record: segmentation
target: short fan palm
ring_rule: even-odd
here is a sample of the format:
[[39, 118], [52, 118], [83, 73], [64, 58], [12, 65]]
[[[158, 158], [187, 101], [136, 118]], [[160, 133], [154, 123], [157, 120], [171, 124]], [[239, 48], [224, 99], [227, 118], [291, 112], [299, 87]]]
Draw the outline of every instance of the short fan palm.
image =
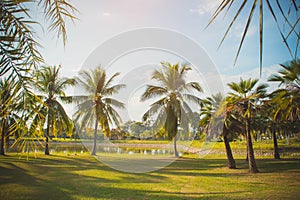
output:
[[251, 133], [252, 118], [257, 107], [260, 102], [260, 100], [266, 97], [266, 89], [269, 85], [263, 84], [256, 86], [258, 82], [258, 79], [253, 79], [249, 78], [251, 79], [245, 80], [241, 79], [238, 83], [233, 82], [228, 84], [228, 85], [233, 92], [229, 93], [227, 100], [228, 104], [236, 111], [236, 118], [240, 118], [244, 121], [245, 125], [247, 145], [247, 153], [249, 165], [249, 169], [250, 173], [257, 173], [258, 171], [256, 164], [252, 142]]

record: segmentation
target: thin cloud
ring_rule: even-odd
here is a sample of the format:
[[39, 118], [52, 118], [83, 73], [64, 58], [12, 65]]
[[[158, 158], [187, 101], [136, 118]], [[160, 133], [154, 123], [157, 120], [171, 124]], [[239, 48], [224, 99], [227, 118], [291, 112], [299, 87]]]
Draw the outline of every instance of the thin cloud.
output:
[[112, 15], [110, 12], [106, 12], [102, 13], [102, 15], [108, 17]]
[[[243, 34], [245, 28], [245, 24], [243, 23], [239, 23], [235, 24], [231, 31], [230, 35], [236, 38], [241, 38]], [[258, 31], [257, 27], [256, 26], [252, 24], [249, 28], [247, 32], [247, 37], [250, 37], [255, 35]]]
[[216, 0], [202, 0], [200, 6], [199, 4], [198, 8], [194, 9], [190, 9], [191, 14], [192, 13], [196, 13], [201, 16], [207, 14], [212, 14], [218, 6], [220, 3], [220, 1]]

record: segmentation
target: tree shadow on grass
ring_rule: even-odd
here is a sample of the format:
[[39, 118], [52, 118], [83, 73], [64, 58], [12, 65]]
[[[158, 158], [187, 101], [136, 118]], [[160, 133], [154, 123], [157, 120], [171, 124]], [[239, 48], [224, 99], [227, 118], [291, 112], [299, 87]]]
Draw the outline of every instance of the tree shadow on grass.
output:
[[[50, 197], [51, 195], [58, 196], [62, 199], [69, 197], [63, 191], [57, 190], [50, 186], [51, 181], [46, 181], [39, 175], [32, 174], [32, 168], [37, 167], [32, 165], [32, 163], [26, 165], [21, 165], [17, 162], [9, 163], [3, 163], [2, 161], [0, 169], [0, 199], [7, 199], [5, 200], [14, 199], [36, 199], [40, 198], [42, 199], [46, 197]], [[30, 171], [25, 168], [31, 167]], [[43, 170], [39, 172], [45, 173]]]
[[[165, 191], [169, 188], [153, 189], [151, 187], [157, 184], [163, 184], [173, 182], [170, 178], [165, 175], [171, 174], [173, 170], [177, 170], [185, 165], [183, 160], [176, 163], [167, 170], [162, 170], [151, 173], [144, 173], [138, 174], [121, 172], [110, 168], [90, 158], [74, 158], [62, 156], [52, 156], [26, 160], [17, 158], [16, 156], [9, 156], [4, 159], [1, 158], [0, 169], [0, 199], [56, 199], [73, 199], [74, 197], [95, 198], [130, 199], [180, 199], [184, 198], [191, 199], [198, 199], [207, 193], [200, 193], [196, 192], [183, 194], [179, 192], [171, 192]], [[191, 160], [186, 160], [186, 165], [192, 168], [197, 165], [195, 161]], [[135, 185], [137, 188], [119, 188], [120, 185], [126, 186], [126, 183]], [[138, 189], [141, 184], [150, 189]], [[16, 188], [19, 188], [17, 193], [11, 194]], [[206, 195], [221, 195], [216, 192], [215, 194], [209, 193]], [[185, 177], [185, 174], [177, 174], [177, 176]], [[7, 188], [5, 191], [1, 188]]]
[[[18, 199], [24, 196], [29, 199], [47, 198], [70, 199], [75, 194], [79, 195], [79, 194], [87, 192], [87, 194], [92, 193], [95, 191], [102, 191], [103, 184], [111, 184], [116, 185], [121, 182], [150, 183], [155, 183], [164, 180], [163, 176], [156, 175], [148, 173], [142, 174], [130, 174], [117, 171], [112, 169], [93, 159], [75, 158], [77, 159], [61, 156], [50, 156], [45, 158], [31, 159], [29, 160], [19, 159], [15, 156], [10, 156], [4, 159], [1, 159], [0, 168], [0, 188], [13, 184], [17, 185], [22, 189], [18, 193], [12, 196], [3, 190], [0, 190], [0, 199]], [[115, 193], [112, 189], [107, 192]], [[11, 188], [7, 191], [15, 189]]]
[[299, 170], [300, 168], [300, 160], [298, 159], [282, 159], [278, 160], [274, 159], [259, 159], [257, 163], [261, 173], [275, 173], [279, 172], [290, 171]]
[[[249, 175], [247, 171], [248, 164], [243, 160], [237, 160], [237, 164], [242, 167], [237, 170], [232, 170], [226, 169], [227, 159], [199, 159], [183, 158], [179, 159], [170, 165], [157, 171], [146, 173], [128, 173], [115, 170], [101, 163], [94, 158], [90, 157], [52, 155], [48, 157], [40, 157], [36, 159], [32, 158], [27, 161], [14, 156], [0, 157], [0, 199], [57, 199], [92, 198], [99, 199], [101, 198], [114, 199], [217, 199], [236, 197], [248, 192], [243, 190], [239, 191], [234, 190], [230, 191], [214, 190], [201, 192], [201, 188], [193, 188], [194, 192], [181, 192], [181, 188], [172, 189], [166, 187], [171, 186], [175, 176], [177, 181], [186, 180], [190, 177], [205, 177], [213, 179], [217, 177], [221, 177]], [[287, 170], [294, 170], [299, 169], [299, 161], [293, 160], [258, 160], [259, 168], [264, 172], [270, 173]], [[173, 183], [183, 187], [189, 182]], [[161, 184], [161, 188], [157, 188], [157, 184]], [[19, 187], [18, 192], [11, 195]], [[280, 166], [284, 163], [284, 167]]]
[[162, 187], [160, 191], [148, 190], [142, 189], [144, 190], [139, 190], [126, 188], [126, 189], [122, 188], [106, 187], [107, 186], [102, 187], [92, 186], [91, 190], [94, 192], [88, 193], [82, 193], [76, 197], [84, 199], [100, 199], [104, 198], [111, 199], [150, 199], [163, 200], [167, 199], [171, 200], [184, 199], [194, 200], [199, 199], [223, 199], [227, 196], [230, 197], [230, 196], [238, 193], [239, 194], [247, 193], [249, 191], [244, 191], [222, 192], [185, 192], [187, 193], [181, 192], [170, 192], [165, 190], [167, 189]]

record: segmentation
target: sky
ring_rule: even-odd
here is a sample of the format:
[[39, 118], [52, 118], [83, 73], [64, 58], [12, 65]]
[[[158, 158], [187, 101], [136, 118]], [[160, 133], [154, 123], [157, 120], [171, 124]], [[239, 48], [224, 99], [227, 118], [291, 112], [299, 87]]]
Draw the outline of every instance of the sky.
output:
[[[116, 83], [124, 83], [125, 77], [129, 88], [116, 97], [124, 101], [127, 105], [126, 118], [133, 120], [139, 120], [147, 105], [138, 101], [146, 84], [151, 83], [151, 70], [158, 66], [160, 61], [181, 62], [191, 62], [193, 55], [199, 53], [198, 60], [191, 64], [200, 63], [201, 67], [194, 65], [193, 69], [197, 72], [191, 72], [188, 76], [189, 80], [198, 80], [205, 90], [205, 96], [215, 93], [219, 90], [228, 91], [226, 84], [233, 81], [237, 81], [241, 78], [260, 78], [262, 83], [279, 69], [278, 64], [283, 63], [291, 59], [289, 54], [281, 39], [270, 13], [265, 12], [264, 37], [263, 71], [261, 77], [259, 71], [259, 47], [258, 12], [254, 13], [255, 19], [251, 25], [236, 65], [233, 64], [245, 22], [246, 12], [242, 12], [240, 17], [220, 48], [218, 46], [227, 27], [230, 22], [232, 15], [218, 17], [215, 22], [206, 28], [210, 18], [221, 0], [83, 0], [75, 0], [71, 1], [79, 11], [75, 23], [67, 22], [68, 42], [65, 47], [54, 34], [37, 28], [37, 32], [40, 37], [40, 43], [44, 46], [41, 50], [47, 64], [52, 65], [62, 65], [62, 75], [70, 77], [77, 76], [80, 70], [95, 67], [100, 64], [105, 65], [109, 64], [108, 73], [122, 72]], [[142, 30], [147, 29], [164, 30], [173, 37], [157, 37], [157, 39], [146, 33], [134, 37], [135, 30]], [[145, 41], [153, 42], [157, 47], [166, 41], [173, 42], [180, 45], [169, 49], [158, 48], [154, 49], [137, 48], [140, 44], [142, 48]], [[195, 52], [186, 45], [190, 41], [199, 47]], [[123, 46], [130, 46], [128, 50], [133, 47], [130, 52], [122, 53]], [[37, 10], [32, 17], [40, 18], [40, 14]], [[175, 40], [183, 36], [187, 38], [186, 42], [182, 40]], [[68, 93], [79, 92], [75, 89], [69, 89]], [[68, 112], [72, 113], [73, 107], [67, 107]], [[129, 32], [131, 36], [121, 38]], [[110, 51], [113, 57], [106, 57]], [[221, 80], [222, 86], [217, 88], [217, 86]], [[171, 50], [175, 47], [178, 52]], [[109, 49], [112, 43], [115, 44]]]

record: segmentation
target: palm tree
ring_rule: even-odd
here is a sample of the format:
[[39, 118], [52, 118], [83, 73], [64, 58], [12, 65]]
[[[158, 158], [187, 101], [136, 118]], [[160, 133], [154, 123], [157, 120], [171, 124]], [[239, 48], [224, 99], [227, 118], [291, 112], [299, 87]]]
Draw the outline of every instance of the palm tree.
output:
[[[300, 37], [299, 32], [299, 6], [299, 1], [295, 0], [285, 1], [287, 0], [279, 0], [275, 1], [265, 0], [246, 0], [242, 1], [236, 0], [222, 0], [208, 23], [208, 27], [222, 12], [226, 15], [230, 11], [232, 11], [233, 17], [221, 41], [220, 47], [224, 40], [227, 36], [234, 24], [238, 22], [237, 18], [245, 19], [245, 26], [236, 56], [235, 58], [234, 65], [236, 64], [238, 57], [246, 36], [249, 30], [256, 9], [259, 9], [259, 14], [257, 17], [259, 22], [260, 50], [260, 70], [262, 69], [263, 47], [263, 40], [264, 20], [263, 16], [265, 11], [269, 11], [275, 22], [279, 32], [281, 38], [288, 50], [292, 58], [295, 59], [297, 58], [298, 46]], [[245, 17], [242, 13], [249, 7], [249, 15]], [[296, 44], [294, 48], [294, 55], [292, 49], [293, 45], [290, 44]]]
[[256, 164], [252, 142], [251, 133], [251, 129], [252, 121], [256, 107], [260, 104], [262, 99], [266, 97], [266, 88], [269, 87], [265, 84], [261, 84], [255, 87], [259, 79], [253, 79], [249, 78], [251, 79], [245, 80], [241, 79], [239, 83], [232, 82], [232, 83], [227, 84], [233, 92], [229, 93], [228, 100], [229, 105], [233, 106], [242, 118], [245, 124], [246, 137], [247, 145], [247, 153], [249, 168], [250, 173], [257, 173], [258, 171]]
[[0, 155], [5, 155], [5, 144], [8, 139], [8, 143], [9, 141], [9, 136], [10, 136], [18, 130], [18, 126], [17, 122], [19, 121], [19, 117], [17, 114], [18, 100], [20, 97], [20, 92], [21, 86], [19, 83], [12, 80], [7, 79], [3, 79], [0, 83], [0, 122], [1, 138]]
[[96, 155], [97, 148], [96, 146], [98, 126], [100, 125], [102, 131], [108, 138], [110, 135], [110, 124], [114, 124], [119, 126], [121, 119], [118, 113], [114, 108], [125, 108], [125, 105], [121, 102], [111, 97], [113, 94], [117, 94], [120, 90], [126, 86], [122, 84], [113, 85], [113, 81], [120, 73], [116, 73], [109, 78], [107, 78], [106, 71], [100, 66], [90, 71], [85, 70], [80, 72], [80, 76], [77, 80], [79, 84], [87, 93], [79, 96], [74, 97], [74, 100], [79, 103], [77, 106], [77, 110], [74, 115], [75, 119], [75, 123], [81, 120], [81, 125], [80, 129], [92, 126], [92, 123], [94, 123], [94, 142], [93, 146], [92, 155]]
[[[275, 118], [271, 117], [269, 117], [269, 130], [271, 131], [273, 139], [274, 153], [274, 159], [280, 159], [280, 155], [278, 145], [276, 132], [280, 131], [279, 130], [280, 125], [283, 119], [282, 120], [280, 115], [277, 115]], [[276, 111], [277, 111], [277, 105], [279, 104], [273, 104], [272, 101], [272, 100], [268, 102], [274, 106], [270, 105], [270, 109], [271, 109], [268, 113], [272, 114], [270, 115], [273, 116], [274, 116]]]
[[[212, 96], [202, 100], [202, 106], [200, 110], [200, 124], [204, 127], [205, 127], [206, 131], [208, 135], [213, 135], [218, 136], [222, 135], [226, 151], [226, 153], [228, 161], [228, 168], [233, 169], [237, 168], [236, 167], [235, 161], [233, 157], [228, 137], [230, 133], [234, 131], [235, 127], [236, 126], [233, 126], [234, 121], [230, 116], [230, 111], [227, 106], [226, 100], [225, 99], [220, 92]], [[216, 132], [214, 133], [208, 133], [209, 132]]]
[[35, 73], [35, 81], [34, 88], [37, 90], [40, 101], [38, 107], [38, 111], [35, 115], [32, 122], [30, 129], [30, 133], [40, 130], [42, 133], [44, 125], [46, 125], [45, 142], [45, 155], [49, 155], [49, 142], [50, 132], [52, 135], [56, 135], [58, 131], [64, 130], [71, 134], [73, 129], [73, 124], [64, 109], [64, 108], [60, 102], [61, 101], [65, 103], [71, 103], [72, 97], [66, 95], [64, 91], [68, 86], [73, 86], [77, 83], [74, 78], [70, 78], [60, 77], [59, 72], [61, 66], [57, 67], [55, 66], [53, 67], [41, 67], [41, 69], [37, 69]]
[[277, 109], [278, 104], [274, 104], [272, 100], [272, 94], [270, 94], [267, 99], [263, 101], [263, 104], [257, 112], [255, 116], [253, 122], [254, 120], [255, 131], [258, 133], [267, 133], [268, 130], [271, 134], [273, 139], [274, 151], [274, 159], [280, 159], [280, 157], [276, 133], [280, 134], [279, 133], [279, 128], [281, 125], [283, 119], [281, 119], [279, 115], [278, 115], [276, 119], [272, 117], [276, 111]]
[[[278, 71], [278, 74], [272, 75], [267, 81], [274, 82], [279, 82], [279, 86], [285, 86], [285, 88], [280, 88], [276, 90], [270, 94], [271, 102], [275, 107], [272, 113], [273, 121], [279, 122], [280, 121], [284, 121], [288, 124], [299, 124], [300, 112], [300, 61], [299, 59], [295, 61], [292, 61], [286, 65], [281, 64], [282, 69]], [[274, 132], [274, 136], [276, 140], [276, 138]], [[275, 140], [274, 142], [274, 148], [275, 146]]]
[[152, 80], [156, 81], [157, 85], [148, 85], [146, 89], [141, 98], [142, 101], [157, 97], [160, 99], [150, 105], [150, 109], [143, 115], [143, 120], [145, 121], [152, 116], [157, 115], [157, 121], [156, 119], [155, 124], [159, 129], [162, 125], [164, 127], [168, 135], [169, 140], [173, 139], [174, 143], [174, 153], [176, 157], [179, 157], [176, 144], [176, 138], [179, 126], [186, 131], [188, 130], [188, 123], [192, 120], [188, 118], [194, 115], [193, 114], [192, 110], [185, 100], [191, 101], [199, 105], [201, 100], [197, 97], [189, 93], [190, 91], [194, 90], [198, 92], [202, 92], [202, 89], [199, 83], [195, 82], [186, 82], [185, 78], [187, 73], [192, 68], [187, 65], [172, 64], [167, 62], [161, 62], [162, 69], [156, 70], [152, 73]]

